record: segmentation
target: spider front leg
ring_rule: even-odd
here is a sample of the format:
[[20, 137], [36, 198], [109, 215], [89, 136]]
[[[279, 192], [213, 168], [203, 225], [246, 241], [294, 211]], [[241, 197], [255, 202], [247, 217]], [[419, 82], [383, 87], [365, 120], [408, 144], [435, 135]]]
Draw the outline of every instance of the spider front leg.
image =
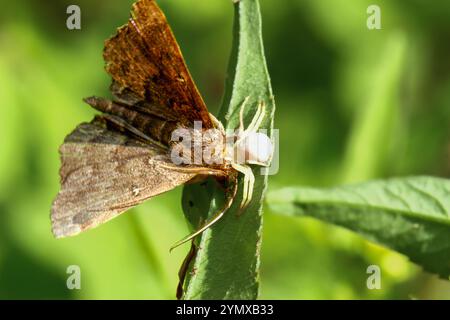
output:
[[244, 122], [243, 118], [244, 114], [244, 109], [248, 99], [248, 96], [244, 101], [241, 107], [240, 114], [240, 125], [238, 131], [238, 137], [239, 137], [236, 143], [238, 143], [243, 140], [247, 136], [252, 133], [258, 131], [265, 116], [265, 104], [264, 102], [260, 102], [257, 107], [257, 110], [251, 122], [247, 128], [248, 129], [244, 129]]
[[244, 131], [248, 134], [249, 133], [258, 131], [264, 118], [265, 114], [265, 104], [264, 102], [260, 102], [258, 105], [257, 110], [250, 124], [246, 130]]
[[252, 169], [248, 166], [235, 163], [233, 163], [232, 166], [233, 168], [243, 174], [244, 174], [243, 191], [243, 196], [242, 200], [240, 204], [240, 211], [241, 211], [246, 208], [249, 204], [252, 198], [255, 180], [255, 178]]
[[238, 133], [240, 133], [244, 132], [244, 112], [246, 104], [247, 104], [250, 97], [248, 95], [244, 100], [241, 106], [239, 114], [239, 122], [240, 124], [238, 129]]

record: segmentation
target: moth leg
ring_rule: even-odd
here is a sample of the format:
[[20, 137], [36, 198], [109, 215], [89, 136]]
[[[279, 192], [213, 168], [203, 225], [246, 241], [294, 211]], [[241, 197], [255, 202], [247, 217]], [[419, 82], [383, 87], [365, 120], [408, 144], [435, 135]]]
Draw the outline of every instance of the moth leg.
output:
[[183, 167], [175, 165], [171, 165], [166, 163], [162, 163], [160, 166], [164, 168], [183, 173], [193, 173], [206, 175], [221, 176], [225, 176], [227, 175], [224, 171], [207, 167]]
[[193, 241], [192, 240], [191, 247], [180, 268], [178, 274], [179, 278], [179, 282], [177, 287], [176, 296], [179, 301], [182, 297], [184, 293], [183, 287], [187, 272], [190, 264], [195, 257], [197, 252], [197, 247]]
[[211, 119], [215, 127], [219, 129], [220, 131], [225, 132], [224, 126], [223, 125], [213, 114], [209, 113]]
[[123, 130], [125, 130], [146, 141], [154, 142], [154, 140], [142, 132], [131, 125], [121, 118], [117, 116], [108, 114], [103, 114], [101, 117], [105, 118], [108, 121], [119, 128]]
[[240, 209], [241, 211], [247, 207], [250, 202], [251, 201], [254, 187], [255, 178], [252, 170], [249, 166], [245, 165], [242, 165], [233, 163], [232, 166], [234, 169], [244, 174], [243, 191], [243, 198], [240, 205]]
[[236, 195], [238, 185], [236, 177], [232, 183], [231, 192], [227, 192], [227, 199], [223, 207], [208, 221], [201, 227], [197, 230], [184, 238], [178, 241], [171, 247], [169, 251], [171, 251], [175, 248], [191, 240], [202, 233], [206, 230], [212, 226], [222, 218], [224, 214], [231, 206]]

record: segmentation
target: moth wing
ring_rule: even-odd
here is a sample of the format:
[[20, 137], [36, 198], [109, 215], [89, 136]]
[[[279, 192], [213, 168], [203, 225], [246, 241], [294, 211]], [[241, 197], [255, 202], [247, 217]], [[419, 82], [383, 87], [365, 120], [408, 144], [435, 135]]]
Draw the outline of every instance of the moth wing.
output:
[[51, 211], [52, 231], [56, 238], [76, 235], [81, 232], [95, 227], [117, 216], [128, 209], [154, 196], [170, 190], [190, 180], [196, 174], [175, 172], [162, 166], [171, 160], [166, 156], [167, 150], [159, 146], [141, 142], [125, 135], [107, 128], [106, 123], [97, 119], [92, 122], [80, 124], [71, 134], [67, 136], [60, 150], [62, 164], [60, 169], [61, 189], [53, 203]]
[[131, 106], [138, 105], [144, 108], [157, 109], [160, 114], [164, 115], [164, 110], [169, 114], [176, 113], [180, 121], [190, 127], [194, 121], [202, 121], [203, 128], [213, 128], [212, 122], [205, 104], [188, 70], [176, 40], [164, 15], [154, 0], [139, 0], [133, 5], [130, 19], [127, 24], [118, 29], [117, 33], [105, 42], [104, 52], [103, 56], [106, 63], [106, 70], [113, 78], [111, 89], [113, 94], [118, 100]]

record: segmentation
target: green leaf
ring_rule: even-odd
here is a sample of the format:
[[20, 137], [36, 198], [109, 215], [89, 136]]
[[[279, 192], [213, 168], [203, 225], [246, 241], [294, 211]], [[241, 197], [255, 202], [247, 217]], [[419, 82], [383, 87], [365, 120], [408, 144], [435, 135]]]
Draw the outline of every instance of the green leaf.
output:
[[[260, 166], [253, 168], [256, 180], [252, 201], [241, 215], [237, 216], [239, 205], [242, 199], [242, 177], [240, 177], [239, 189], [233, 205], [219, 222], [196, 239], [199, 249], [195, 258], [190, 267], [185, 287], [184, 299], [256, 299], [258, 295], [258, 279], [260, 247], [262, 223], [262, 203], [267, 183], [267, 174], [262, 174]], [[266, 129], [271, 137], [273, 125], [274, 102], [265, 60], [262, 41], [260, 9], [258, 0], [242, 0], [235, 4], [233, 43], [229, 66], [225, 95], [219, 118], [225, 125], [227, 129], [237, 129], [240, 108], [245, 98], [249, 96], [249, 103], [245, 110], [245, 123], [249, 124], [255, 113], [258, 102], [264, 101], [266, 106], [266, 116], [261, 128]], [[183, 197], [183, 209], [192, 229], [197, 229], [201, 221], [217, 212], [224, 198], [224, 191], [214, 179], [210, 179], [205, 183], [185, 186]]]
[[450, 180], [431, 177], [409, 177], [369, 182], [351, 186], [345, 186], [328, 189], [300, 188], [286, 188], [268, 193], [267, 201], [270, 207], [276, 212], [287, 215], [311, 216], [352, 230], [375, 242], [379, 243], [408, 256], [414, 262], [422, 266], [428, 271], [438, 274], [443, 277], [448, 278], [450, 274]]

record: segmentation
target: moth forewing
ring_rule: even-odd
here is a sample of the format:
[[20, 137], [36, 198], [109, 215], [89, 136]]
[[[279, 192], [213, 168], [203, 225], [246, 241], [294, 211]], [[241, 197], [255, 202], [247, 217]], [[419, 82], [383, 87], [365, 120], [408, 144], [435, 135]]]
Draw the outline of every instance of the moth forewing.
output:
[[125, 211], [156, 195], [172, 189], [192, 179], [197, 173], [171, 171], [166, 165], [171, 162], [167, 155], [167, 150], [159, 146], [148, 143], [143, 143], [122, 133], [109, 129], [104, 121], [94, 120], [93, 122], [79, 125], [66, 139], [60, 150], [62, 164], [60, 172], [61, 184], [61, 189], [53, 203], [51, 212], [52, 230], [56, 237], [72, 236], [97, 226], [115, 217]]
[[106, 63], [106, 70], [113, 78], [111, 89], [115, 97], [119, 100], [133, 105], [145, 101], [148, 109], [155, 107], [162, 111], [166, 110], [177, 115], [180, 122], [189, 127], [193, 126], [194, 121], [201, 121], [204, 128], [212, 128], [213, 124], [205, 104], [188, 70], [179, 47], [164, 14], [154, 0], [140, 0], [133, 4], [130, 21], [125, 25], [117, 30], [117, 34], [106, 41], [103, 56]]
[[[254, 178], [246, 164], [229, 158], [234, 152], [235, 146], [228, 148], [228, 139], [220, 122], [210, 115], [190, 75], [178, 45], [165, 17], [154, 0], [140, 0], [133, 4], [130, 21], [118, 30], [116, 34], [105, 42], [103, 55], [106, 65], [106, 70], [113, 78], [111, 90], [117, 101], [94, 97], [84, 100], [103, 114], [104, 120], [80, 125], [66, 140], [61, 148], [61, 190], [52, 207], [52, 217], [53, 231], [57, 237], [73, 235], [96, 226], [151, 197], [171, 189], [200, 175], [212, 175], [232, 181], [233, 189], [224, 208], [210, 221], [206, 222], [195, 234], [215, 223], [231, 204], [237, 189], [236, 178], [238, 170], [246, 176], [244, 188], [245, 206], [251, 198]], [[182, 155], [180, 163], [170, 158], [170, 148], [175, 149], [170, 138], [176, 128], [187, 128], [193, 136], [193, 145], [181, 148], [187, 155]], [[257, 114], [247, 130], [243, 129], [243, 120], [239, 129], [239, 138], [257, 130], [264, 116], [264, 106], [260, 104]], [[117, 131], [106, 126], [107, 121], [116, 126]], [[196, 130], [195, 124], [200, 123], [201, 130]], [[220, 129], [211, 134], [208, 129]], [[187, 164], [185, 160], [193, 161]]]

